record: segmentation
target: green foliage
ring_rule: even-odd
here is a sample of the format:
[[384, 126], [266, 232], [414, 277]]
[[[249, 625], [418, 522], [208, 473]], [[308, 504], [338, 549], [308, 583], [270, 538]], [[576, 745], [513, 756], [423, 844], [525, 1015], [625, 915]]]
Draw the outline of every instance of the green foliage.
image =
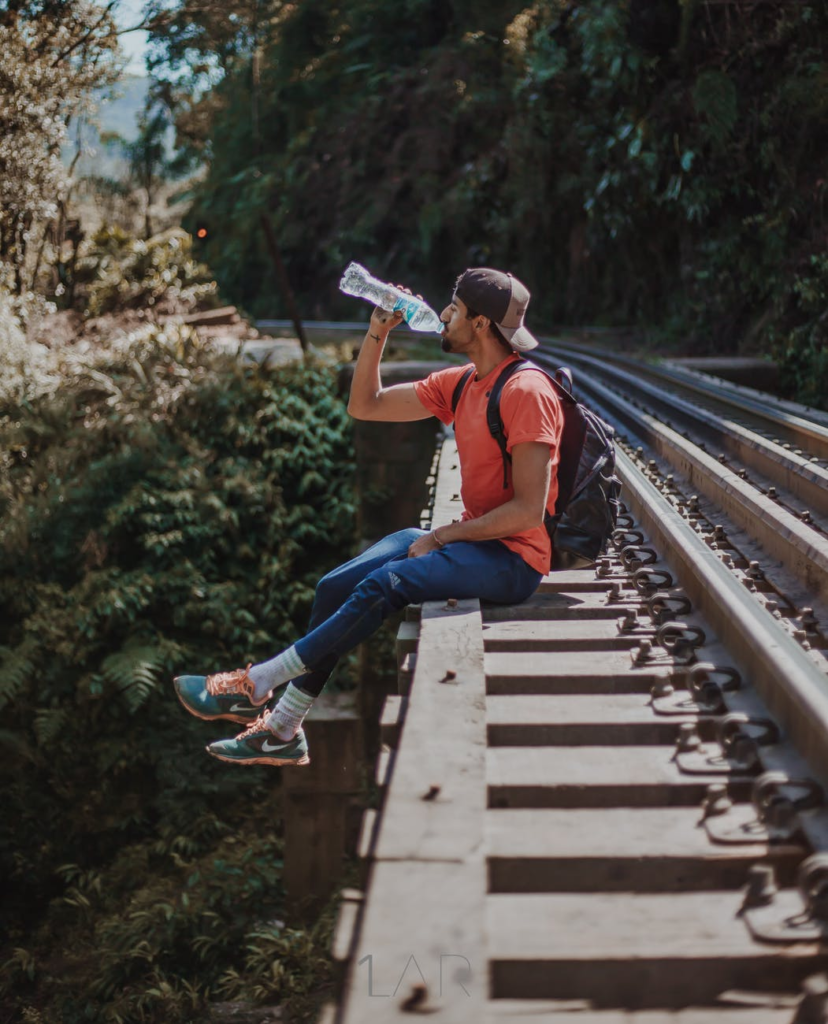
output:
[[206, 267], [193, 260], [191, 237], [180, 229], [169, 230], [146, 240], [136, 239], [116, 227], [105, 226], [94, 235], [90, 244], [84, 246], [78, 266], [77, 281], [86, 290], [86, 311], [88, 315], [98, 316], [116, 309], [153, 306], [162, 298], [187, 308], [214, 295], [216, 290]]
[[775, 354], [780, 367], [783, 385], [807, 404], [817, 407], [828, 408], [828, 324], [828, 256], [821, 254], [811, 257], [807, 271], [796, 277], [790, 301], [801, 314], [793, 318], [801, 322], [787, 333], [776, 337]]
[[[810, 257], [824, 249], [828, 7], [811, 3], [753, 5], [748, 14], [736, 5], [670, 0], [541, 0], [533, 5], [421, 1], [387, 5], [372, 0], [310, 1], [244, 10], [233, 33], [225, 18], [214, 26], [193, 0], [168, 0], [180, 21], [174, 39], [158, 28], [155, 45], [180, 59], [184, 40], [209, 57], [213, 38], [221, 55], [221, 74], [192, 101], [176, 93], [179, 124], [200, 129], [187, 135], [193, 159], [206, 161], [206, 174], [195, 187], [192, 220], [210, 224], [209, 238], [200, 250], [228, 294], [262, 315], [287, 315], [269, 286], [273, 274], [260, 236], [259, 213], [269, 210], [306, 315], [353, 315], [354, 306], [335, 289], [343, 264], [356, 257], [386, 278], [406, 282], [439, 306], [462, 267], [485, 262], [518, 272], [533, 292], [533, 323], [639, 324], [698, 352], [766, 349], [780, 335], [811, 351], [806, 337], [819, 319], [794, 300], [798, 280], [810, 275]], [[188, 17], [198, 22], [198, 32], [184, 32]]]
[[702, 136], [706, 135], [716, 149], [724, 147], [737, 121], [738, 111], [737, 93], [733, 82], [727, 75], [719, 71], [709, 69], [702, 72], [697, 79], [692, 92], [694, 108], [698, 116], [703, 119], [700, 125]]
[[318, 932], [271, 924], [282, 916], [279, 780], [265, 768], [234, 772], [203, 754], [206, 739], [229, 733], [226, 722], [210, 727], [181, 712], [170, 683], [173, 674], [229, 668], [271, 655], [304, 631], [317, 578], [349, 553], [354, 519], [350, 430], [332, 369], [310, 364], [267, 369], [212, 352], [187, 329], [168, 325], [121, 339], [99, 353], [66, 357], [61, 388], [0, 407], [0, 699], [4, 828], [0, 834], [0, 873], [3, 883], [0, 988], [4, 1005], [65, 1022], [185, 1021], [219, 989], [258, 992], [301, 1003], [313, 980], [326, 976]]
[[299, 928], [286, 928], [283, 921], [267, 922], [246, 933], [243, 940], [245, 954], [243, 971], [232, 967], [219, 976], [218, 989], [225, 998], [250, 1000], [258, 1003], [281, 1001], [291, 996], [306, 997], [331, 977], [330, 963], [326, 953], [332, 922], [330, 915], [324, 916], [312, 931]]

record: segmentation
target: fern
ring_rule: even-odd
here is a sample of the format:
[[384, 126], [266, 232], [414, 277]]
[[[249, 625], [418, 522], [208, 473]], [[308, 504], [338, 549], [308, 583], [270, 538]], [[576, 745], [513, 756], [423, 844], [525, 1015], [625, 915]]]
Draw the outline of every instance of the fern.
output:
[[39, 747], [51, 748], [55, 742], [66, 730], [71, 721], [71, 713], [69, 709], [61, 707], [55, 708], [41, 708], [35, 713], [34, 730]]
[[0, 647], [0, 710], [12, 703], [28, 688], [32, 688], [35, 680], [35, 645], [31, 640], [16, 648]]
[[164, 652], [158, 646], [132, 643], [128, 643], [124, 648], [106, 657], [100, 665], [103, 679], [116, 689], [125, 699], [130, 713], [135, 714], [157, 689], [161, 678], [161, 670], [164, 664]]

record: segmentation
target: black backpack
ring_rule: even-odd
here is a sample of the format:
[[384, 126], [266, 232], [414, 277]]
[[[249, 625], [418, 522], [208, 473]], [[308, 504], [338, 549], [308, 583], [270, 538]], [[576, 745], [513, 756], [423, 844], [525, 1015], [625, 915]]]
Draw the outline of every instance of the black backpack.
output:
[[[563, 367], [554, 375], [529, 360], [521, 359], [508, 365], [500, 373], [491, 390], [487, 406], [487, 425], [502, 454], [504, 469], [504, 489], [508, 488], [508, 476], [511, 457], [507, 451], [507, 439], [499, 410], [500, 396], [506, 382], [516, 372], [532, 368], [547, 376], [561, 402], [564, 418], [558, 470], [558, 493], [554, 516], [546, 511], [545, 524], [552, 543], [552, 570], [586, 568], [604, 551], [617, 519], [621, 485], [615, 474], [614, 429], [573, 397], [570, 372]], [[475, 371], [471, 366], [458, 381], [452, 396], [452, 412], [456, 411], [462, 392]]]

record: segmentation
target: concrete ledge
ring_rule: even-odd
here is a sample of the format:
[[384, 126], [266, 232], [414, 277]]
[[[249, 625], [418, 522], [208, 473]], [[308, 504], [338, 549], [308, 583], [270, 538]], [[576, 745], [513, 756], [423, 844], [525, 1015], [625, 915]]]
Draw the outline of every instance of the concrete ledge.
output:
[[[374, 850], [371, 881], [345, 993], [340, 1024], [389, 1024], [410, 1020], [410, 1013], [428, 1014], [433, 1024], [463, 1024], [483, 1018], [487, 972], [483, 944], [486, 877], [483, 850], [486, 803], [486, 736], [482, 622], [478, 600], [430, 601], [422, 605], [419, 649], [400, 743], [383, 775], [387, 794]], [[457, 509], [451, 498], [459, 490], [456, 447], [452, 439], [443, 445], [434, 504], [434, 524], [449, 522]]]

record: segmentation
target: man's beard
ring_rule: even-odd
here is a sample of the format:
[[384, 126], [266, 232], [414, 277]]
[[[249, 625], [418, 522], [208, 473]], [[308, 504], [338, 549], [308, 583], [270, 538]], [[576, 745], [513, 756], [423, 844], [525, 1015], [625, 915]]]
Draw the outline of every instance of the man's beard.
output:
[[453, 351], [450, 339], [445, 335], [443, 335], [441, 341], [441, 348], [444, 353], [449, 353]]

